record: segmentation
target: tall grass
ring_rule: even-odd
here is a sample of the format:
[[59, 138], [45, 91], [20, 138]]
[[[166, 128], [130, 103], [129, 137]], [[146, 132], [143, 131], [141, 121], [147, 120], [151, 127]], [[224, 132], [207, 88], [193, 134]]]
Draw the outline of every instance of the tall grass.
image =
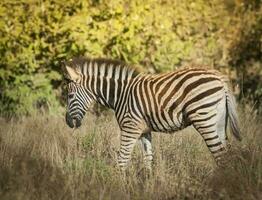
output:
[[230, 138], [232, 147], [228, 155], [230, 163], [223, 169], [217, 168], [212, 157], [202, 139], [192, 128], [188, 128], [183, 131], [173, 134], [153, 133], [154, 163], [152, 176], [148, 176], [143, 167], [142, 155], [138, 144], [135, 149], [130, 165], [125, 176], [119, 172], [116, 166], [116, 152], [119, 146], [119, 130], [112, 114], [97, 118], [90, 114], [86, 118], [82, 127], [74, 131], [67, 127], [62, 116], [39, 115], [10, 121], [0, 120], [0, 199], [71, 199], [75, 200], [88, 199], [162, 199], [170, 200], [175, 199], [262, 199], [262, 128], [261, 121], [246, 108], [241, 115], [243, 141], [239, 143]]

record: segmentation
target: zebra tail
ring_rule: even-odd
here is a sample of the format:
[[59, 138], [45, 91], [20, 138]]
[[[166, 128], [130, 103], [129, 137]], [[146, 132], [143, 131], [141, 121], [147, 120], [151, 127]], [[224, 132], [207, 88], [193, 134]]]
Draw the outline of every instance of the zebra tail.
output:
[[242, 136], [241, 138], [240, 133], [239, 122], [236, 107], [236, 103], [235, 98], [230, 90], [229, 89], [226, 93], [226, 99], [227, 111], [229, 118], [229, 123], [231, 131], [236, 139], [240, 141], [242, 140]]

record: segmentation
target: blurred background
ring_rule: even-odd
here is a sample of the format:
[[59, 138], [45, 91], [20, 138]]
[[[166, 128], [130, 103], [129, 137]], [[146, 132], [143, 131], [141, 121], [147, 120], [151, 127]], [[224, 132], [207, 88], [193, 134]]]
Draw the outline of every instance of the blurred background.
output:
[[[103, 199], [170, 200], [174, 199], [225, 200], [233, 199], [244, 200], [262, 199], [262, 56], [262, 0], [42, 0], [0, 0], [0, 200], [16, 199], [41, 200], [84, 200]], [[143, 166], [143, 157], [138, 144], [134, 149], [131, 162], [124, 180], [116, 167], [119, 144], [119, 127], [111, 112], [104, 112], [100, 117], [88, 112], [83, 124], [79, 129], [73, 130], [66, 125], [63, 114], [66, 110], [63, 79], [60, 62], [78, 55], [119, 59], [131, 64], [140, 65], [146, 71], [152, 73], [168, 72], [187, 65], [192, 66], [203, 65], [217, 69], [230, 77], [238, 103], [242, 142], [237, 142], [228, 134], [231, 147], [226, 157], [228, 163], [222, 168], [217, 167], [201, 136], [192, 127], [173, 134], [153, 133], [153, 144], [154, 158], [153, 175], [149, 177]], [[97, 113], [103, 109], [97, 107], [91, 111]]]
[[60, 61], [74, 56], [83, 55], [91, 57], [102, 57], [119, 59], [132, 64], [138, 64], [150, 72], [164, 72], [174, 70], [184, 65], [206, 65], [216, 68], [229, 76], [235, 88], [235, 94], [241, 102], [247, 102], [257, 111], [261, 110], [262, 98], [262, 5], [261, 0], [140, 0], [55, 0], [1, 0], [0, 6], [0, 115], [25, 115], [40, 109], [53, 113], [59, 112], [63, 103], [62, 92], [62, 79]]

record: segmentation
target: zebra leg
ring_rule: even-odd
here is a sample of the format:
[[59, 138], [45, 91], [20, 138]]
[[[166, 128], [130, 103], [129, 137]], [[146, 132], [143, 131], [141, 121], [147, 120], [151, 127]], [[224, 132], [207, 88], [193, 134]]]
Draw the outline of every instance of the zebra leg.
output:
[[206, 121], [206, 123], [204, 124], [198, 125], [200, 124], [194, 124], [194, 126], [203, 138], [209, 150], [212, 154], [218, 165], [220, 165], [220, 163], [219, 161], [226, 151], [226, 149], [223, 143], [225, 143], [221, 139], [219, 135], [218, 130], [217, 123], [214, 123], [214, 121]]
[[200, 133], [204, 140], [206, 144], [216, 161], [219, 166], [223, 165], [223, 155], [226, 153], [227, 147], [226, 122], [227, 122], [226, 109], [226, 98], [222, 98], [220, 102], [216, 105], [215, 109], [211, 109], [207, 110], [204, 112], [200, 110], [193, 116], [192, 117], [192, 122], [197, 131]]
[[226, 132], [227, 123], [227, 119], [226, 102], [226, 96], [222, 101], [217, 107], [217, 132], [220, 139], [225, 148], [227, 148], [228, 144], [228, 138]]
[[[227, 125], [227, 115], [226, 106], [226, 101], [221, 101], [223, 102], [219, 104], [217, 108], [217, 133], [220, 139], [225, 150], [223, 153], [226, 153], [230, 147], [230, 146], [228, 143], [228, 139], [226, 131]], [[222, 154], [216, 158], [217, 164], [222, 167], [226, 165], [230, 158], [227, 156], [221, 156], [224, 154]]]
[[128, 163], [131, 158], [131, 154], [133, 150], [134, 146], [139, 138], [140, 138], [141, 134], [136, 132], [133, 133], [122, 131], [121, 134], [120, 148], [118, 156], [118, 165], [123, 172], [126, 168]]
[[141, 147], [143, 151], [143, 154], [145, 166], [150, 172], [152, 169], [152, 160], [153, 162], [152, 147], [151, 141], [152, 139], [151, 132], [147, 132], [149, 133], [143, 133], [140, 138], [141, 146]]

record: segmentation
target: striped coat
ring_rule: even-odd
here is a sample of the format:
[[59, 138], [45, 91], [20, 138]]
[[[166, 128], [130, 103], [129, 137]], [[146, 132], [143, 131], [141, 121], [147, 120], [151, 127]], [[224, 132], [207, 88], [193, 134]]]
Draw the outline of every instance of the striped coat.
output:
[[143, 145], [145, 163], [149, 169], [152, 161], [151, 131], [166, 132], [174, 132], [191, 125], [196, 129], [206, 142], [207, 146], [217, 161], [226, 150], [226, 139], [227, 141], [226, 129], [228, 118], [233, 135], [240, 141], [239, 128], [234, 98], [228, 87], [226, 78], [217, 71], [213, 70], [199, 69], [185, 69], [173, 72], [155, 75], [139, 73], [135, 68], [124, 63], [112, 60], [101, 59], [75, 58], [64, 63], [64, 73], [65, 77], [68, 81], [68, 104], [66, 116], [66, 122], [72, 128], [79, 127], [84, 116], [90, 104], [94, 101], [98, 102], [114, 110], [121, 132], [120, 150], [118, 160], [119, 165], [123, 170], [130, 159], [132, 150], [137, 140], [141, 141]]

